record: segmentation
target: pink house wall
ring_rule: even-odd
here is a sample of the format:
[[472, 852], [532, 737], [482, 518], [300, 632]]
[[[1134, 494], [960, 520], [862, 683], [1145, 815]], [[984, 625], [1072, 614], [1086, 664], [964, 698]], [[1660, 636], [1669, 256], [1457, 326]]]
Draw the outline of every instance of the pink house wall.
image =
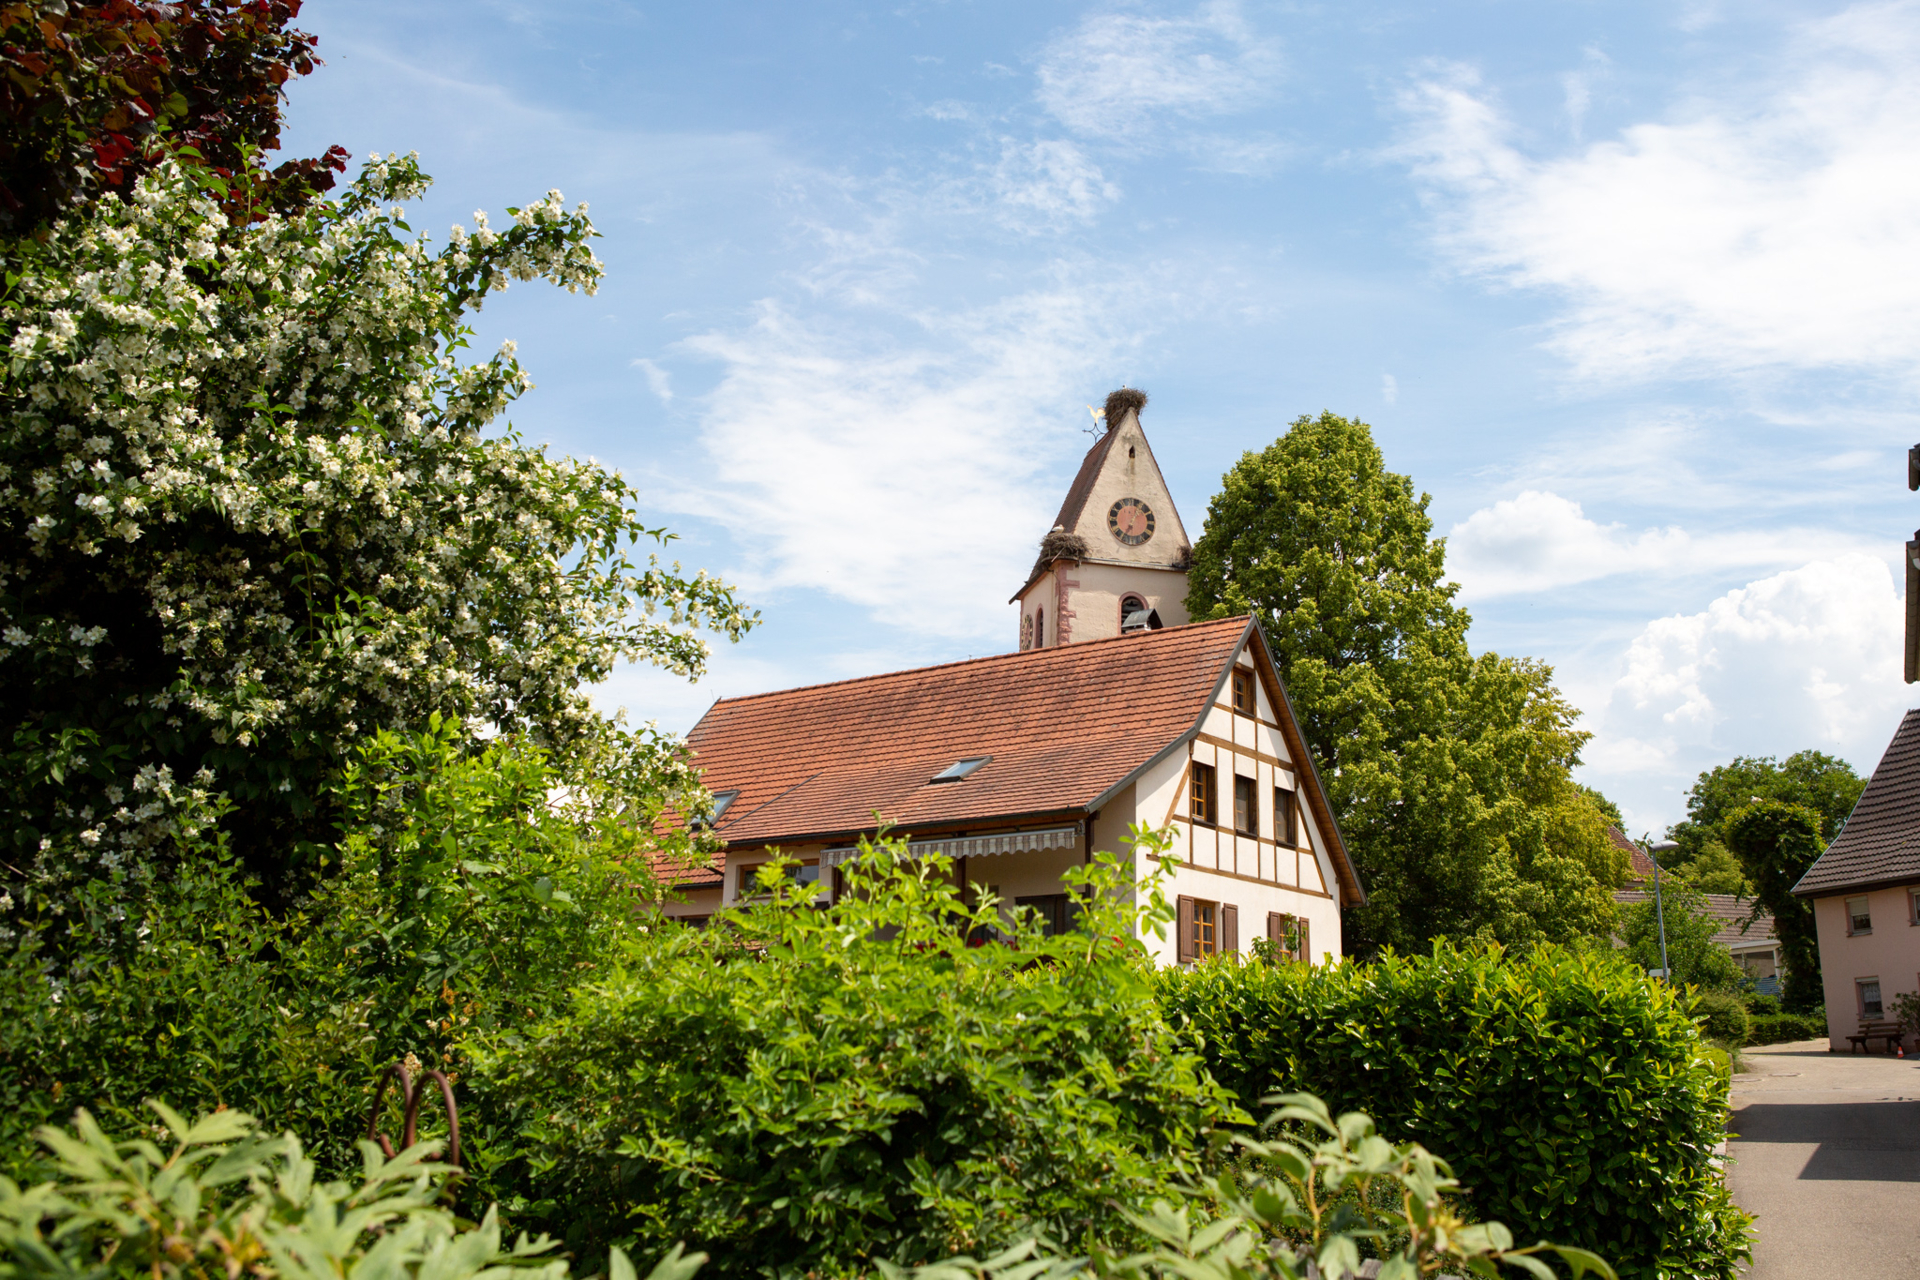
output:
[[[1862, 979], [1879, 979], [1884, 1018], [1893, 1018], [1893, 1000], [1899, 993], [1920, 991], [1920, 927], [1914, 924], [1909, 886], [1816, 898], [1814, 904], [1831, 1049], [1843, 1052], [1850, 1049], [1846, 1036], [1857, 1033], [1861, 1018], [1857, 983]], [[1849, 898], [1867, 896], [1872, 929], [1869, 934], [1849, 935], [1846, 903]]]

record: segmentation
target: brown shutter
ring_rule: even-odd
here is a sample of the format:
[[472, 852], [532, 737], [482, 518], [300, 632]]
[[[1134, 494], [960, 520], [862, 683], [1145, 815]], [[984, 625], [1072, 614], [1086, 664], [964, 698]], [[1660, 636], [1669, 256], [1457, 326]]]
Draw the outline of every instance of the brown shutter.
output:
[[1220, 944], [1218, 950], [1223, 954], [1236, 954], [1239, 949], [1237, 918], [1237, 905], [1222, 903], [1220, 907]]
[[1177, 960], [1181, 963], [1190, 963], [1194, 960], [1193, 945], [1195, 913], [1194, 908], [1194, 901], [1191, 897], [1181, 896], [1177, 898], [1176, 934], [1177, 938]]
[[1308, 921], [1303, 917], [1295, 921], [1298, 932], [1299, 958], [1310, 965], [1313, 960], [1313, 955], [1309, 941]]

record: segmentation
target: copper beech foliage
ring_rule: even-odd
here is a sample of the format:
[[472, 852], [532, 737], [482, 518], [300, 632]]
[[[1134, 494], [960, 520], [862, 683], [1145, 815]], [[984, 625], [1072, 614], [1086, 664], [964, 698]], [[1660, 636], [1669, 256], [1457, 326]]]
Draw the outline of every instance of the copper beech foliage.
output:
[[289, 27], [301, 8], [300, 0], [96, 0], [17, 0], [0, 6], [0, 232], [33, 231], [107, 192], [126, 196], [139, 176], [168, 154], [204, 165], [222, 182], [222, 202], [234, 220], [254, 220], [291, 209], [332, 186], [347, 157], [338, 146], [318, 158], [289, 160], [269, 171], [256, 164], [259, 154], [279, 147], [283, 85], [315, 68], [315, 37]]

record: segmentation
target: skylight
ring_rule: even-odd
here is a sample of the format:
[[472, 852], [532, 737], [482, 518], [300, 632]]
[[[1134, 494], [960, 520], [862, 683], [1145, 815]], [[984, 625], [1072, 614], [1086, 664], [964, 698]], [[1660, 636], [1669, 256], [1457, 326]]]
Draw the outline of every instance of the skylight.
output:
[[965, 779], [989, 761], [992, 756], [981, 756], [961, 759], [930, 779], [930, 783], [942, 783], [955, 782]]
[[730, 805], [741, 793], [736, 789], [712, 793], [713, 804], [709, 813], [703, 816], [696, 816], [691, 823], [693, 830], [699, 830], [717, 824]]

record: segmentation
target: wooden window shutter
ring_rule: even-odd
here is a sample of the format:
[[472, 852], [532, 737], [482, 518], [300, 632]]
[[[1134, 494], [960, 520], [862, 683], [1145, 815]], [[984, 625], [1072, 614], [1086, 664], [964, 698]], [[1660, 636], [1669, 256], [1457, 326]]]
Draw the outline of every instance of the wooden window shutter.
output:
[[1298, 933], [1298, 958], [1304, 962], [1311, 964], [1313, 959], [1313, 955], [1309, 942], [1309, 936], [1308, 921], [1304, 918], [1299, 918], [1296, 922]]
[[1181, 963], [1191, 963], [1194, 958], [1193, 948], [1194, 944], [1195, 920], [1194, 900], [1190, 897], [1181, 896], [1177, 898], [1176, 934], [1177, 938], [1177, 960]]
[[1220, 907], [1220, 939], [1218, 951], [1223, 954], [1238, 953], [1237, 905], [1222, 903]]

